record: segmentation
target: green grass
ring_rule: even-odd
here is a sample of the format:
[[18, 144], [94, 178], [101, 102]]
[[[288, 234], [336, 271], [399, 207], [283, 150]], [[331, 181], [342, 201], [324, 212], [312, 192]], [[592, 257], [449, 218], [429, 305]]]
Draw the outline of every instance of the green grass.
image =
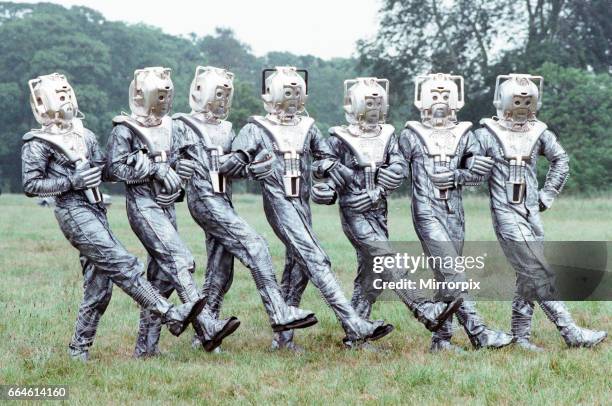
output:
[[[316, 311], [320, 324], [298, 333], [297, 341], [309, 351], [303, 356], [268, 351], [272, 334], [249, 272], [238, 264], [235, 282], [225, 301], [224, 315], [237, 315], [243, 323], [239, 330], [223, 344], [226, 354], [207, 354], [191, 348], [189, 332], [177, 339], [165, 331], [160, 344], [164, 354], [156, 359], [143, 361], [131, 359], [138, 318], [138, 307], [117, 288], [101, 325], [87, 365], [69, 361], [66, 352], [81, 295], [81, 279], [77, 252], [64, 240], [51, 210], [37, 206], [35, 200], [16, 195], [0, 196], [0, 268], [2, 275], [0, 293], [0, 384], [69, 384], [71, 401], [82, 403], [156, 402], [219, 403], [234, 401], [245, 403], [313, 403], [394, 402], [428, 404], [468, 403], [485, 404], [610, 404], [612, 350], [609, 340], [596, 349], [567, 350], [558, 333], [538, 309], [534, 322], [534, 342], [547, 348], [544, 354], [531, 354], [512, 347], [496, 351], [470, 351], [461, 355], [428, 353], [429, 335], [398, 302], [377, 303], [372, 316], [393, 322], [397, 330], [381, 342], [382, 353], [345, 351], [340, 343], [343, 334], [331, 311], [326, 308], [314, 288], [308, 287], [302, 306]], [[587, 199], [563, 198], [543, 216], [548, 239], [612, 240], [612, 201], [608, 198]], [[313, 212], [315, 228], [348, 295], [355, 270], [354, 251], [342, 233], [336, 207], [315, 206]], [[277, 271], [283, 269], [284, 249], [273, 234], [264, 217], [259, 196], [237, 196], [237, 210], [268, 240]], [[490, 240], [494, 239], [486, 198], [469, 195], [466, 201], [467, 240]], [[570, 303], [575, 319], [582, 325], [612, 330], [612, 302]], [[190, 218], [184, 203], [178, 208], [180, 232], [192, 250], [198, 263], [197, 280], [201, 283], [206, 260], [203, 233]], [[145, 259], [145, 252], [128, 226], [123, 201], [117, 196], [108, 214], [114, 231], [130, 250]], [[391, 234], [394, 240], [415, 240], [407, 198], [392, 200], [390, 211]], [[509, 330], [510, 304], [486, 302], [478, 306], [490, 326]], [[462, 330], [457, 332], [455, 341], [467, 349], [470, 345]]]

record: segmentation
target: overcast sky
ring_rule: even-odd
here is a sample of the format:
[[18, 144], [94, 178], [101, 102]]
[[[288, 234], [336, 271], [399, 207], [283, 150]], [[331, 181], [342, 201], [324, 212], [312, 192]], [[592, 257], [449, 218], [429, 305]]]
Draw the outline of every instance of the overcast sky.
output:
[[[288, 51], [298, 54], [310, 54], [324, 58], [339, 57], [349, 57], [355, 50], [355, 43], [358, 39], [372, 37], [377, 31], [377, 12], [381, 0], [305, 0], [301, 1], [263, 0], [215, 0], [191, 1], [183, 0], [161, 1], [96, 0], [59, 0], [51, 2], [66, 6], [83, 5], [99, 11], [109, 20], [119, 20], [131, 23], [141, 22], [159, 27], [165, 32], [176, 35], [194, 33], [201, 35], [213, 33], [216, 26], [228, 27], [234, 30], [240, 40], [250, 45], [254, 53], [259, 56], [271, 51]], [[35, 1], [20, 1], [30, 3]]]

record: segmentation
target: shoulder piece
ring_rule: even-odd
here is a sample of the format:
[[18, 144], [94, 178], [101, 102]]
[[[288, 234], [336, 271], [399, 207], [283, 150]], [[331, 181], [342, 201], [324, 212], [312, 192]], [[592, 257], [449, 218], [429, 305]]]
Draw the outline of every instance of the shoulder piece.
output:
[[307, 117], [302, 117], [298, 124], [294, 125], [280, 125], [272, 122], [261, 116], [251, 116], [250, 121], [267, 131], [271, 137], [276, 149], [281, 152], [290, 152], [294, 151], [298, 153], [302, 153], [304, 149], [304, 144], [309, 131], [314, 123], [314, 119]]
[[353, 135], [346, 126], [338, 126], [330, 128], [330, 133], [340, 139], [352, 152], [358, 164], [362, 167], [376, 167], [382, 164], [385, 160], [388, 144], [395, 130], [393, 126], [385, 123], [377, 135], [369, 137]]
[[164, 117], [160, 125], [152, 127], [148, 127], [142, 126], [139, 122], [128, 116], [116, 116], [113, 120], [113, 125], [124, 125], [134, 132], [139, 138], [142, 143], [146, 146], [150, 154], [155, 154], [163, 152], [167, 152], [171, 150], [172, 134], [172, 118], [168, 116]]
[[413, 121], [408, 121], [405, 126], [415, 132], [425, 147], [429, 156], [455, 156], [458, 145], [462, 137], [469, 131], [472, 126], [472, 122], [458, 122], [455, 126], [448, 128], [440, 129], [424, 126], [421, 122]]
[[172, 119], [177, 119], [182, 121], [190, 128], [203, 140], [204, 144], [207, 148], [221, 149], [224, 154], [229, 153], [231, 149], [232, 137], [232, 122], [221, 120], [218, 124], [205, 122], [189, 114], [175, 114]]
[[522, 161], [530, 158], [536, 143], [540, 136], [547, 128], [546, 124], [537, 120], [529, 130], [524, 132], [514, 131], [500, 125], [492, 118], [481, 119], [480, 124], [487, 128], [496, 138], [499, 142], [503, 150], [505, 159], [516, 159], [520, 157]]
[[65, 133], [56, 134], [44, 131], [44, 129], [35, 129], [24, 135], [23, 140], [28, 141], [35, 138], [45, 141], [51, 145], [57, 150], [68, 158], [71, 162], [75, 162], [87, 159], [88, 155], [88, 150], [85, 137], [85, 130], [81, 121], [76, 118], [73, 122], [73, 126], [72, 130]]

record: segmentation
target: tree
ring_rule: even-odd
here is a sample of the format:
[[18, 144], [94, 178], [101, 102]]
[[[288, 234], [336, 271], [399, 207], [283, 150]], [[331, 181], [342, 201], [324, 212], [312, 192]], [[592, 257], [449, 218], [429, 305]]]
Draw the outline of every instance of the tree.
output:
[[[262, 68], [278, 65], [291, 64], [308, 69], [311, 74], [311, 96], [308, 103], [309, 112], [320, 121], [320, 128], [325, 132], [328, 126], [344, 121], [341, 107], [342, 93], [342, 80], [353, 75], [354, 61], [347, 59], [322, 60], [312, 56], [299, 56], [288, 53], [274, 53], [261, 57], [253, 56], [249, 46], [237, 39], [230, 29], [218, 28], [213, 35], [201, 37], [193, 35], [186, 38], [165, 34], [160, 29], [142, 24], [130, 25], [120, 22], [107, 21], [100, 13], [85, 7], [73, 7], [69, 9], [49, 3], [33, 4], [0, 3], [0, 90], [4, 96], [0, 103], [0, 118], [3, 124], [0, 130], [0, 187], [15, 192], [21, 190], [20, 157], [21, 135], [37, 125], [34, 120], [29, 105], [28, 79], [55, 71], [66, 74], [75, 89], [80, 109], [86, 114], [85, 125], [96, 133], [101, 144], [105, 146], [114, 116], [128, 110], [128, 87], [135, 69], [150, 66], [166, 66], [172, 68], [172, 77], [175, 88], [174, 111], [189, 111], [188, 90], [197, 65], [209, 65], [227, 68], [235, 73], [235, 94], [233, 110], [230, 116], [237, 131], [243, 126], [250, 115], [264, 113], [260, 97], [260, 73]], [[258, 187], [251, 182], [249, 188]]]
[[[612, 139], [609, 132], [612, 127], [612, 77], [605, 73], [596, 74], [575, 68], [566, 68], [547, 62], [535, 72], [545, 77], [543, 101], [544, 105], [539, 115], [540, 119], [548, 124], [570, 155], [570, 177], [566, 186], [568, 191], [598, 193], [609, 191], [612, 184]], [[546, 172], [541, 170], [542, 176]]]
[[[358, 68], [391, 79], [391, 107], [399, 105], [404, 108], [395, 108], [393, 119], [399, 125], [408, 117], [417, 118], [416, 109], [411, 109], [413, 93], [413, 78], [420, 74], [439, 71], [459, 74], [465, 77], [466, 91], [466, 105], [460, 113], [461, 119], [478, 123], [481, 118], [493, 115], [492, 97], [496, 75], [512, 72], [543, 73], [545, 78], [545, 99], [541, 119], [550, 121], [573, 157], [589, 157], [589, 163], [582, 159], [572, 161], [573, 175], [567, 189], [579, 191], [609, 190], [612, 185], [611, 179], [601, 171], [609, 169], [610, 145], [602, 135], [600, 123], [605, 123], [612, 113], [608, 100], [612, 95], [612, 89], [609, 85], [609, 76], [612, 71], [612, 29], [609, 0], [577, 1], [555, 0], [527, 0], [515, 2], [478, 0], [474, 1], [460, 0], [448, 1], [384, 0], [380, 11], [381, 25], [375, 39], [358, 43], [359, 59]], [[571, 114], [571, 106], [578, 109]]]

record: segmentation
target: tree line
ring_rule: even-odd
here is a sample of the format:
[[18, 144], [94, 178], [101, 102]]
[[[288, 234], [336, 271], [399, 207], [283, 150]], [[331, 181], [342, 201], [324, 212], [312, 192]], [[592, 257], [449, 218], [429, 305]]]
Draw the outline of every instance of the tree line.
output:
[[[462, 74], [466, 80], [466, 105], [460, 118], [478, 123], [479, 118], [493, 116], [492, 93], [496, 75], [512, 72], [526, 72], [543, 75], [545, 79], [544, 104], [540, 117], [554, 129], [571, 156], [572, 175], [567, 187], [570, 191], [588, 193], [609, 190], [612, 185], [612, 146], [611, 65], [612, 33], [609, 2], [605, 0], [582, 1], [532, 0], [509, 2], [490, 0], [438, 2], [434, 0], [383, 0], [380, 12], [381, 27], [374, 39], [357, 43], [357, 57], [326, 60], [312, 56], [273, 51], [259, 58], [228, 29], [217, 28], [213, 35], [171, 36], [154, 27], [106, 20], [100, 12], [84, 7], [65, 7], [48, 3], [34, 4], [0, 3], [0, 123], [0, 187], [5, 191], [19, 192], [21, 188], [20, 161], [21, 135], [37, 125], [31, 114], [27, 81], [39, 75], [55, 72], [65, 73], [74, 87], [87, 126], [98, 135], [101, 144], [105, 144], [110, 130], [112, 117], [128, 109], [128, 88], [134, 69], [147, 66], [166, 66], [172, 68], [175, 87], [174, 111], [188, 112], [188, 88], [197, 65], [210, 65], [228, 68], [236, 74], [234, 103], [230, 118], [236, 129], [244, 125], [249, 115], [263, 113], [263, 107], [259, 98], [261, 69], [278, 65], [294, 65], [310, 70], [308, 111], [324, 133], [328, 127], [344, 122], [342, 107], [342, 84], [344, 79], [370, 74], [391, 79], [391, 118], [397, 128], [419, 115], [412, 106], [412, 79], [419, 74], [438, 71]], [[239, 185], [238, 191], [251, 190], [258, 187], [251, 182]]]

